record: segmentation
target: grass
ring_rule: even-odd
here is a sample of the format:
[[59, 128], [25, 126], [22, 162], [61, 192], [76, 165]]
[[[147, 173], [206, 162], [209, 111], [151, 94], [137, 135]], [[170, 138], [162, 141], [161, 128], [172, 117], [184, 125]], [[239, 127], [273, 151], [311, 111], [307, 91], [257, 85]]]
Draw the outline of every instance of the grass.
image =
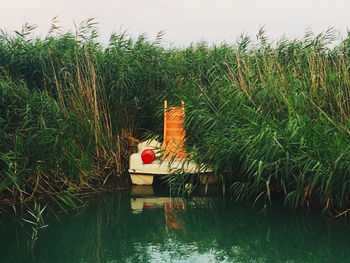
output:
[[262, 41], [254, 45], [248, 45], [249, 41], [245, 38], [234, 47], [226, 46], [210, 49], [206, 52], [209, 57], [220, 55], [229, 58], [221, 63], [217, 63], [206, 72], [208, 84], [200, 83], [182, 98], [187, 102], [187, 113], [186, 127], [189, 142], [193, 147], [193, 158], [214, 168], [216, 175], [224, 175], [230, 188], [231, 193], [236, 199], [249, 198], [270, 200], [272, 192], [284, 196], [285, 202], [295, 207], [300, 206], [321, 205], [327, 211], [348, 206], [349, 164], [349, 73], [348, 40], [344, 41], [333, 49], [327, 48], [327, 41], [333, 39], [332, 30], [314, 38], [309, 36], [304, 39], [291, 41], [282, 40], [274, 44]]
[[[14, 36], [2, 33], [0, 37], [1, 99], [0, 129], [2, 134], [0, 158], [2, 196], [23, 200], [37, 195], [42, 192], [55, 192], [70, 189], [102, 189], [112, 184], [128, 186], [130, 182], [125, 172], [130, 151], [127, 140], [121, 133], [142, 138], [148, 133], [162, 136], [162, 100], [167, 99], [171, 105], [185, 100], [187, 148], [190, 158], [213, 168], [215, 176], [219, 177], [226, 192], [236, 199], [252, 198], [269, 200], [273, 194], [281, 195], [292, 207], [317, 205], [334, 214], [349, 209], [349, 140], [350, 34], [341, 40], [331, 29], [317, 35], [307, 31], [303, 39], [269, 41], [261, 28], [255, 41], [244, 35], [234, 45], [224, 44], [209, 46], [205, 43], [193, 44], [186, 48], [164, 48], [159, 45], [160, 36], [152, 42], [142, 35], [133, 40], [125, 33], [112, 35], [106, 48], [96, 41], [98, 31], [94, 20], [88, 19], [78, 27], [75, 33], [58, 33], [56, 25], [45, 38], [31, 38], [31, 30], [35, 27], [28, 24]], [[188, 175], [170, 176], [169, 182], [181, 190], [189, 179]]]

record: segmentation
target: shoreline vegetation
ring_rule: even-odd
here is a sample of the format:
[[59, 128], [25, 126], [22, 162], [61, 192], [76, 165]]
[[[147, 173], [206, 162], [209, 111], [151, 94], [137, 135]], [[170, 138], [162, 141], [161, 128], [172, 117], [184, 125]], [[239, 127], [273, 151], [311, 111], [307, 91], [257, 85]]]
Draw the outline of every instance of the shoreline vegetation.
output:
[[[165, 48], [160, 45], [163, 31], [152, 42], [143, 35], [134, 40], [125, 33], [111, 35], [109, 44], [105, 47], [97, 41], [97, 25], [93, 19], [87, 19], [73, 32], [63, 33], [54, 22], [47, 36], [42, 38], [30, 37], [35, 27], [26, 23], [21, 31], [14, 34], [0, 33], [0, 195], [3, 203], [24, 202], [46, 194], [84, 192], [116, 187], [130, 188], [130, 180], [126, 172], [131, 149], [128, 137], [144, 138], [150, 134], [154, 136], [162, 134], [162, 103], [165, 98], [170, 104], [177, 105], [181, 100], [185, 101], [186, 114], [185, 123], [188, 155], [193, 160], [212, 168], [225, 194], [236, 199], [270, 200], [272, 195], [281, 195], [288, 207], [315, 206], [323, 208], [326, 214], [345, 215], [350, 207], [350, 32], [341, 40], [332, 29], [317, 35], [308, 31], [302, 39], [268, 41], [262, 28], [254, 40], [244, 35], [234, 44], [209, 45], [203, 42], [183, 48]], [[183, 187], [188, 182], [195, 186], [199, 178], [180, 173], [166, 178], [172, 187], [181, 191], [189, 191]]]

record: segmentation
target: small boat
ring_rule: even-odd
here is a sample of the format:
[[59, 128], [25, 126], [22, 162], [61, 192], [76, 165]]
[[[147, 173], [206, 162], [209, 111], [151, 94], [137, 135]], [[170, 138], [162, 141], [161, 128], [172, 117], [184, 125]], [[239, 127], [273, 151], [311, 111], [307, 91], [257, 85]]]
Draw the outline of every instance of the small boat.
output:
[[136, 185], [150, 185], [154, 182], [154, 177], [164, 175], [170, 174], [179, 169], [183, 172], [192, 174], [205, 173], [211, 172], [211, 169], [205, 169], [197, 165], [193, 162], [187, 160], [187, 154], [184, 148], [185, 136], [185, 131], [183, 127], [184, 113], [184, 102], [181, 102], [181, 107], [170, 107], [168, 110], [167, 101], [164, 101], [164, 137], [163, 144], [155, 140], [149, 140], [138, 144], [138, 152], [131, 155], [130, 158], [130, 162], [129, 171], [132, 183]]

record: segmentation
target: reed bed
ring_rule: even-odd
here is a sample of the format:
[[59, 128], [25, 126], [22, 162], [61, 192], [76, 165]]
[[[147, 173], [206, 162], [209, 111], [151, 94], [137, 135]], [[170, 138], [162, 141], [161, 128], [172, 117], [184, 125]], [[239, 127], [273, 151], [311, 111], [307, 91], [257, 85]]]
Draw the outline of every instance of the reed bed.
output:
[[[94, 20], [88, 19], [77, 28], [77, 33], [56, 33], [56, 25], [45, 38], [30, 38], [32, 26], [28, 25], [16, 35], [0, 34], [1, 103], [0, 128], [3, 135], [0, 140], [2, 196], [28, 198], [48, 189], [54, 191], [65, 189], [100, 189], [110, 185], [112, 177], [115, 185], [130, 185], [125, 171], [130, 150], [126, 136], [142, 138], [149, 133], [161, 136], [162, 124], [161, 105], [165, 98], [173, 105], [185, 100], [187, 148], [190, 158], [213, 169], [228, 194], [238, 199], [249, 198], [270, 200], [272, 194], [282, 195], [286, 203], [295, 207], [317, 205], [333, 213], [346, 212], [349, 207], [349, 140], [350, 34], [341, 40], [331, 29], [316, 36], [308, 31], [303, 39], [269, 41], [261, 29], [255, 41], [243, 35], [235, 44], [209, 45], [205, 43], [194, 44], [186, 48], [164, 48], [159, 45], [163, 32], [154, 40], [148, 40], [144, 35], [132, 40], [126, 33], [112, 34], [108, 46], [103, 46], [95, 40], [98, 33]], [[180, 175], [169, 177], [169, 183], [182, 189], [187, 180], [196, 181], [195, 177]]]
[[349, 205], [349, 152], [349, 98], [349, 41], [345, 40], [333, 48], [329, 48], [329, 44], [334, 40], [334, 31], [328, 31], [315, 37], [309, 32], [304, 39], [291, 41], [283, 40], [270, 44], [263, 36], [263, 32], [258, 33], [258, 43], [251, 45], [248, 38], [242, 38], [234, 47], [225, 45], [200, 51], [196, 50], [215, 62], [203, 71], [204, 80], [198, 81], [195, 89], [190, 89], [183, 99], [187, 102], [186, 128], [188, 137], [188, 144], [192, 146], [193, 158], [213, 168], [216, 176], [223, 175], [223, 186], [228, 187], [232, 196], [237, 199], [249, 198], [270, 200], [272, 194], [282, 195], [286, 203], [294, 207], [301, 206], [321, 205], [325, 211], [345, 212]]

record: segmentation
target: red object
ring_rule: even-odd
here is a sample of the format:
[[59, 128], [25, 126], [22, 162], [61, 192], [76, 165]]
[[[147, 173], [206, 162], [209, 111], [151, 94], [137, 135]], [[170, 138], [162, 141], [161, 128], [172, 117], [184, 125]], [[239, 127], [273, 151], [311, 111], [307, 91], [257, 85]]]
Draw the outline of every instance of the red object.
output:
[[146, 203], [145, 201], [143, 204], [143, 208], [149, 210], [155, 210], [155, 209], [154, 205]]
[[155, 155], [154, 151], [150, 149], [147, 149], [143, 151], [141, 155], [141, 158], [144, 164], [148, 164], [152, 163], [155, 159], [156, 156]]

